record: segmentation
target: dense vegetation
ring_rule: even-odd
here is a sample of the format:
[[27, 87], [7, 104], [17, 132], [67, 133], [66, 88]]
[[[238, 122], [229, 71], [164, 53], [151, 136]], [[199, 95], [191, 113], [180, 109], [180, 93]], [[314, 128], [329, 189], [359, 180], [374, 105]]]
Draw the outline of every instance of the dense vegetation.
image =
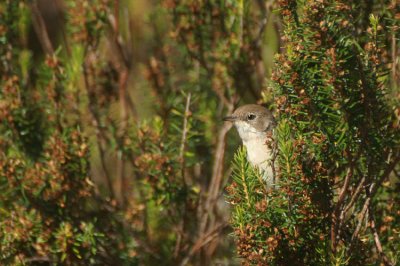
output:
[[[116, 1], [106, 0], [3, 0], [0, 7], [0, 265], [238, 265], [396, 265], [400, 260], [400, 187], [398, 174], [400, 155], [399, 36], [400, 6], [396, 1], [194, 0]], [[276, 189], [267, 189], [256, 171], [247, 162], [245, 149], [239, 148], [239, 139], [229, 124], [220, 120], [240, 104], [263, 103], [274, 112], [278, 122], [271, 144], [279, 150], [276, 161], [280, 183]]]

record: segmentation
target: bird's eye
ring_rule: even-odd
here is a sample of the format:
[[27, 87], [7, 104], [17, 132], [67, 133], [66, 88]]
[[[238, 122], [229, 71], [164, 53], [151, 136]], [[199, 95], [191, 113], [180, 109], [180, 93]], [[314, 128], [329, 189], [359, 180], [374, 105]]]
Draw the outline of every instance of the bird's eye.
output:
[[256, 117], [256, 115], [252, 114], [248, 114], [247, 116], [247, 120], [254, 120]]

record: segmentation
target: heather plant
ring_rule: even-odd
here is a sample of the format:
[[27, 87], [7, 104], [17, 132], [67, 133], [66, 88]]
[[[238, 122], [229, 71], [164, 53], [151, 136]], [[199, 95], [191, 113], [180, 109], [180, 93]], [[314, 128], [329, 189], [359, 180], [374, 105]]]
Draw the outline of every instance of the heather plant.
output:
[[[133, 1], [5, 0], [0, 6], [0, 265], [188, 265], [307, 265], [396, 263], [398, 259], [398, 179], [393, 173], [397, 173], [399, 112], [398, 103], [398, 6], [386, 3], [344, 4], [337, 1], [219, 1], [137, 0]], [[242, 103], [267, 103], [279, 121], [272, 144], [278, 148], [277, 164], [280, 182], [276, 189], [268, 189], [257, 171], [246, 161], [246, 151], [239, 147], [230, 124], [221, 120]]]
[[[211, 264], [212, 257], [232, 263], [232, 238], [222, 238], [228, 231], [227, 212], [221, 195], [227, 177], [226, 138], [230, 126], [221, 122], [224, 113], [233, 110], [239, 96], [257, 100], [265, 84], [261, 53], [261, 38], [266, 25], [266, 6], [232, 2], [225, 5], [215, 3], [164, 1], [153, 4], [147, 15], [146, 29], [150, 36], [143, 34], [134, 15], [136, 4], [120, 1], [6, 1], [0, 5], [1, 19], [1, 147], [1, 258], [1, 264], [134, 265], [170, 264]], [[257, 18], [264, 20], [259, 26]]]
[[[396, 79], [396, 75], [389, 76], [389, 62], [394, 63], [398, 59], [387, 57], [387, 40], [391, 38], [396, 42], [396, 26], [388, 12], [398, 12], [396, 5], [385, 7], [379, 15], [371, 13], [365, 18], [367, 10], [357, 4], [338, 1], [279, 1], [284, 27], [285, 53], [277, 55], [271, 85], [274, 95], [278, 126], [275, 131], [275, 139], [278, 151], [277, 159], [279, 184], [276, 188], [268, 191], [256, 172], [245, 162], [245, 151], [239, 151], [234, 162], [233, 183], [228, 187], [229, 199], [233, 206], [232, 223], [235, 231], [238, 253], [248, 264], [271, 265], [375, 265], [378, 261], [388, 266], [398, 263], [398, 246], [397, 225], [394, 219], [398, 214], [393, 205], [398, 179], [389, 179], [399, 161], [398, 98], [395, 105], [389, 97], [397, 85], [391, 87], [390, 77]], [[381, 7], [379, 3], [372, 3], [370, 9]], [[388, 234], [393, 234], [389, 241]]]
[[[90, 177], [90, 150], [88, 140], [84, 133], [79, 116], [69, 116], [72, 107], [70, 101], [77, 103], [76, 91], [75, 87], [78, 73], [75, 68], [81, 58], [78, 54], [79, 46], [74, 47], [70, 61], [59, 51], [55, 51], [45, 30], [36, 2], [28, 3], [21, 1], [8, 1], [1, 4], [1, 76], [1, 129], [0, 178], [1, 182], [0, 259], [2, 265], [53, 264], [78, 265], [135, 263], [134, 258], [128, 254], [126, 244], [131, 242], [123, 236], [124, 230], [119, 227], [122, 223], [106, 201], [100, 198], [95, 186]], [[31, 19], [38, 34], [42, 34], [43, 50], [42, 58], [34, 58], [28, 47], [27, 33]], [[105, 14], [96, 10], [85, 18], [97, 23], [99, 32], [103, 26], [100, 22]], [[78, 30], [84, 31], [88, 29], [81, 25]]]

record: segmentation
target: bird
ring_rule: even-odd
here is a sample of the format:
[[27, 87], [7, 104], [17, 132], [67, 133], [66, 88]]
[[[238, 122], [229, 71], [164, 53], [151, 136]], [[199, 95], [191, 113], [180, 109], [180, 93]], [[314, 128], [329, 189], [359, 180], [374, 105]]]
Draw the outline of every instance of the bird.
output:
[[244, 146], [246, 147], [247, 153], [247, 159], [252, 166], [257, 168], [269, 187], [270, 187], [276, 184], [274, 158], [276, 154], [276, 150], [270, 141], [277, 124], [272, 112], [260, 105], [254, 104], [246, 104], [238, 108], [230, 115], [225, 117], [223, 120], [228, 121], [233, 123], [237, 130]]

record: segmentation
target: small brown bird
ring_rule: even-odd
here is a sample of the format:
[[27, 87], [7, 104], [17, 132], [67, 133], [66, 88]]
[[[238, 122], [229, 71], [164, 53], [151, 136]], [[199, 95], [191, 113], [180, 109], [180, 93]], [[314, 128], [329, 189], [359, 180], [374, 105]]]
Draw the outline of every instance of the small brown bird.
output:
[[233, 122], [242, 140], [243, 144], [246, 148], [248, 161], [254, 166], [258, 168], [267, 184], [271, 185], [275, 183], [273, 159], [274, 151], [267, 142], [268, 136], [271, 136], [276, 124], [275, 120], [271, 112], [266, 108], [262, 106], [254, 104], [250, 104], [239, 107], [235, 110], [232, 115], [225, 117], [223, 120]]

